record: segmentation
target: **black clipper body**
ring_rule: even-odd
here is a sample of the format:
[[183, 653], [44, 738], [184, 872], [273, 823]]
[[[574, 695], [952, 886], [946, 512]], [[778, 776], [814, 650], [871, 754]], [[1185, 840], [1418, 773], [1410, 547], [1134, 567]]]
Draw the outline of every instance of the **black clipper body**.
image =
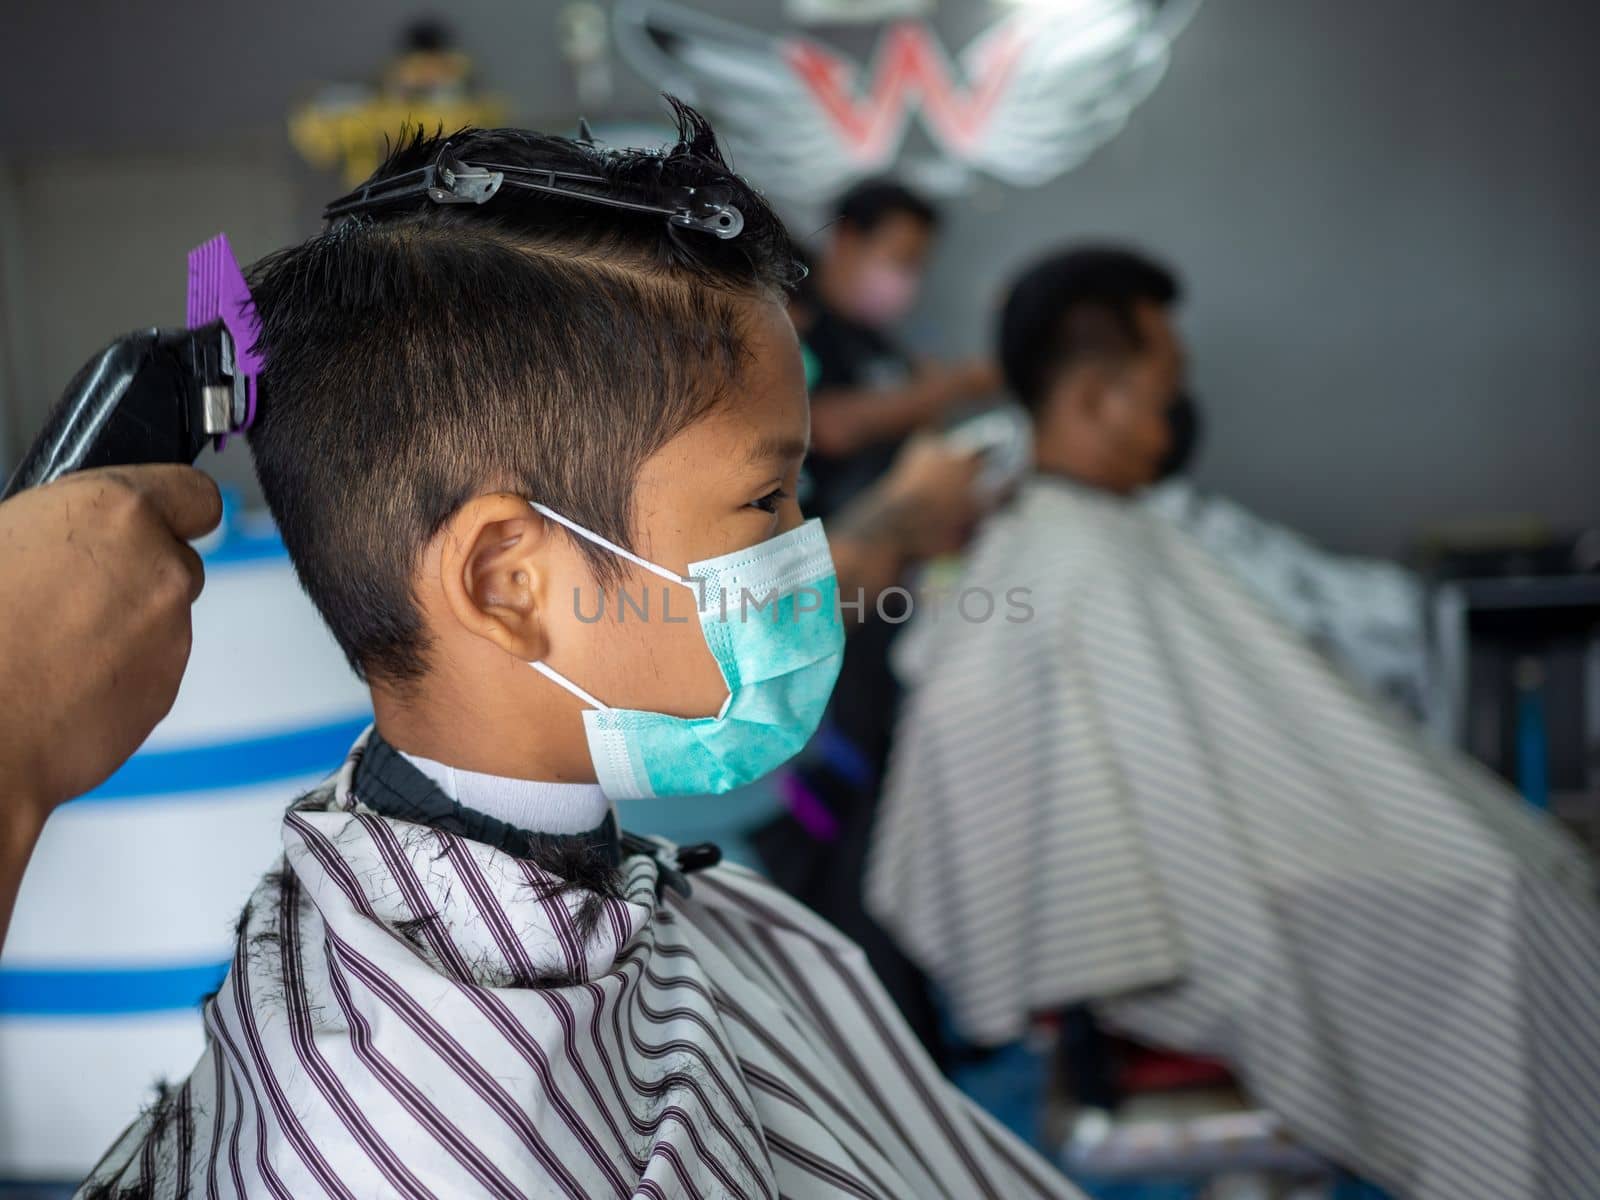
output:
[[210, 439], [221, 449], [228, 434], [246, 431], [255, 417], [258, 379], [262, 369], [257, 316], [245, 279], [225, 235], [218, 235], [189, 253], [186, 328], [136, 330], [117, 339], [79, 369], [5, 487], [0, 499], [82, 469], [152, 463], [192, 464]]
[[49, 482], [69, 472], [98, 467], [148, 463], [193, 463], [209, 440], [243, 429], [249, 409], [245, 377], [235, 373], [232, 341], [220, 319], [197, 329], [144, 329], [121, 336], [84, 364], [74, 377], [3, 490], [5, 496]]

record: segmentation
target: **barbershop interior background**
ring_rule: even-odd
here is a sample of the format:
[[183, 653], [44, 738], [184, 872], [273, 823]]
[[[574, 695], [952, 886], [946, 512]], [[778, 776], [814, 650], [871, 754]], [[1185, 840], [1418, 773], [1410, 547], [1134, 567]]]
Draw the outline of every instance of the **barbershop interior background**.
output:
[[[1451, 663], [1456, 741], [1473, 668], [1489, 672], [1504, 731], [1517, 725], [1516, 663], [1541, 654], [1551, 684], [1547, 781], [1583, 824], [1600, 794], [1600, 660], [1594, 650], [1600, 562], [1600, 354], [1595, 297], [1600, 268], [1599, 8], [1588, 0], [1299, 0], [1203, 0], [1174, 28], [1166, 71], [1116, 128], [1051, 177], [1022, 186], [960, 161], [932, 134], [908, 92], [904, 133], [873, 173], [894, 174], [933, 195], [945, 216], [921, 300], [900, 332], [911, 347], [948, 356], [988, 352], [1002, 286], [1041, 251], [1084, 238], [1132, 242], [1174, 266], [1185, 283], [1180, 317], [1206, 422], [1193, 480], [1329, 550], [1401, 561], [1452, 592], [1451, 620], [1429, 620]], [[684, 78], [618, 49], [611, 3], [472, 0], [434, 8], [351, 0], [281, 0], [268, 8], [180, 1], [159, 5], [57, 0], [8, 6], [0, 27], [0, 473], [14, 465], [68, 379], [112, 334], [144, 325], [182, 323], [186, 250], [223, 230], [244, 262], [314, 232], [320, 206], [349, 187], [350, 154], [338, 138], [290, 131], [366, 103], [413, 22], [434, 17], [470, 65], [471, 91], [517, 125], [571, 132], [585, 115], [602, 138], [643, 141], [667, 133], [658, 93]], [[189, 1015], [161, 1006], [226, 948], [226, 918], [212, 913], [174, 943], [65, 921], [71, 889], [47, 878], [98, 837], [112, 842], [189, 804], [253, 813], [238, 830], [219, 817], [206, 836], [250, 843], [221, 866], [208, 905], [229, 912], [274, 853], [273, 814], [299, 777], [261, 768], [172, 790], [155, 778], [169, 766], [202, 771], [206, 749], [233, 743], [280, 755], [284, 736], [343, 738], [363, 720], [362, 698], [303, 607], [260, 519], [246, 450], [201, 459], [237, 499], [197, 625], [196, 660], [171, 723], [151, 742], [148, 772], [56, 823], [0, 970], [0, 1177], [67, 1178], [89, 1164], [67, 1129], [86, 1123], [85, 1144], [105, 1145], [109, 1125], [82, 1097], [40, 1095], [36, 1073], [90, 1071], [136, 1026], [155, 1048], [107, 1086], [124, 1116], [143, 1076], [186, 1070], [198, 1038]], [[759, 62], [780, 33], [818, 40], [869, 73], [876, 47], [896, 20], [922, 21], [962, 74], [959, 51], [1019, 5], [962, 0], [847, 5], [825, 0], [684, 0]], [[825, 237], [826, 208], [807, 181], [851, 179], [823, 143], [817, 162], [784, 163], [786, 190], [771, 189], [804, 241]], [[737, 124], [771, 141], [798, 140], [804, 92], [775, 88], [741, 110]], [[130, 925], [192, 920], [113, 865], [103, 886], [126, 889]], [[292, 672], [328, 680], [316, 712], [271, 682]], [[105, 996], [148, 967], [151, 1004], [120, 1007]], [[1544, 580], [1511, 598], [1482, 581]], [[1504, 624], [1473, 624], [1480, 599]], [[1518, 784], [1516, 760], [1489, 763]], [[1559, 610], [1555, 644], [1537, 634]], [[704, 106], [727, 129], [713, 89]]]
[[[1277, 4], [1258, 0], [1206, 0], [1173, 43], [1170, 70], [1118, 134], [1074, 169], [1036, 187], [1006, 187], [981, 174], [952, 202], [923, 303], [906, 330], [913, 344], [977, 351], [990, 335], [998, 287], [1041, 247], [1083, 237], [1121, 237], [1151, 248], [1182, 270], [1195, 386], [1211, 417], [1197, 478], [1337, 549], [1402, 554], [1438, 523], [1523, 514], [1562, 530], [1594, 520], [1600, 488], [1595, 472], [1593, 291], [1600, 264], [1594, 51], [1600, 13], [1582, 0], [1543, 0], [1531, 6], [1433, 0]], [[11, 460], [76, 367], [113, 331], [181, 318], [184, 251], [223, 228], [245, 260], [306, 234], [343, 181], [307, 166], [285, 137], [290, 112], [332, 84], [369, 81], [392, 53], [409, 14], [404, 5], [286, 1], [268, 19], [239, 6], [68, 3], [13, 5], [5, 17], [0, 244], [4, 257], [4, 457]], [[449, 5], [448, 23], [488, 89], [504, 98], [508, 118], [537, 127], [572, 128], [576, 119], [660, 126], [659, 87], [607, 46], [598, 67], [575, 67], [562, 56], [580, 5], [473, 2]], [[1006, 10], [1006, 6], [944, 0], [931, 19], [953, 53]], [[696, 0], [695, 8], [762, 32], [797, 27], [777, 4]], [[865, 60], [882, 24], [819, 27], [832, 43]], [[929, 160], [935, 151], [913, 118], [902, 158]], [[238, 453], [218, 463], [219, 474], [242, 485], [249, 466]], [[761, 112], [777, 138], [792, 113]]]

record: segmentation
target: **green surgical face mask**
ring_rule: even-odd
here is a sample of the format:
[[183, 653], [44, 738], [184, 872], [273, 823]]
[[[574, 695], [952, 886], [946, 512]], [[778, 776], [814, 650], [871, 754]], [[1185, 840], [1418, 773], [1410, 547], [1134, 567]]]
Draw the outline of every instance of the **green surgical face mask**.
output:
[[600, 786], [611, 799], [724, 793], [757, 780], [799, 752], [817, 728], [839, 671], [845, 641], [834, 569], [820, 520], [813, 519], [788, 532], [741, 551], [691, 564], [685, 577], [642, 558], [535, 502], [531, 507], [580, 536], [693, 593], [702, 630], [730, 693], [716, 717], [687, 719], [656, 712], [609, 707], [542, 661], [528, 664], [590, 706], [583, 716], [590, 753]]

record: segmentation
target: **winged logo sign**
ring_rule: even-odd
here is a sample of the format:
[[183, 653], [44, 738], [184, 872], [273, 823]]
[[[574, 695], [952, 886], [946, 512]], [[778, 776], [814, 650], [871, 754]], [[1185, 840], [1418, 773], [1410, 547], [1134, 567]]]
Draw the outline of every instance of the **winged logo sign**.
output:
[[664, 0], [622, 0], [614, 14], [619, 49], [643, 74], [714, 115], [743, 172], [783, 199], [802, 205], [834, 194], [853, 179], [896, 166], [913, 122], [918, 121], [958, 184], [978, 172], [1015, 186], [1037, 186], [1071, 169], [1120, 131], [1133, 109], [1152, 93], [1166, 70], [1171, 44], [1200, 0], [1034, 0], [1007, 13], [964, 46], [953, 60], [927, 21], [907, 19], [884, 26], [867, 66], [807, 35], [761, 32]]

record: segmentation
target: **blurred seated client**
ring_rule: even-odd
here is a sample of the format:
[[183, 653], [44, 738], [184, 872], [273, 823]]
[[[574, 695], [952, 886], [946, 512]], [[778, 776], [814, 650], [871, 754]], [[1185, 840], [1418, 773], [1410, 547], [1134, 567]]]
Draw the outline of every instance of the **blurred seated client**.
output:
[[1250, 1096], [1310, 1147], [1405, 1198], [1467, 1200], [1593, 1196], [1600, 1159], [1600, 921], [1593, 864], [1554, 824], [1469, 760], [1429, 743], [1358, 690], [1182, 530], [1135, 500], [1169, 456], [1185, 357], [1169, 311], [1177, 290], [1162, 269], [1122, 251], [1088, 250], [1046, 261], [1019, 281], [1002, 318], [1002, 361], [1010, 386], [1036, 417], [1036, 474], [978, 536], [960, 586], [1004, 598], [1025, 587], [1030, 612], [962, 619], [985, 608], [969, 595], [962, 614], [918, 615], [899, 658], [916, 679], [904, 706], [867, 874], [868, 907], [947, 992], [958, 1029], [978, 1043], [1018, 1038], [1032, 1015], [1088, 1002], [1103, 1023], [1143, 1042], [1226, 1061]]

